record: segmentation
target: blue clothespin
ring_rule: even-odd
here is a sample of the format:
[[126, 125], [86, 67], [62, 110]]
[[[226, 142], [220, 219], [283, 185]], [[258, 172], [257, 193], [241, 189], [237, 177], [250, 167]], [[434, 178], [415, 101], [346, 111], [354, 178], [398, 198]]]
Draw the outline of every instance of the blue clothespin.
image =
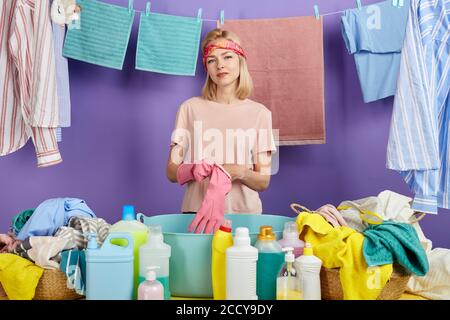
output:
[[151, 8], [151, 2], [147, 2], [146, 7], [146, 16], [149, 16]]
[[398, 5], [398, 0], [392, 0], [392, 5], [395, 7], [399, 6]]
[[319, 20], [320, 18], [319, 12], [319, 8], [318, 5], [314, 5], [314, 11], [316, 19]]
[[361, 6], [361, 0], [356, 0], [357, 6], [357, 7], [360, 11], [361, 9], [362, 4]]
[[222, 27], [224, 24], [224, 18], [225, 20], [224, 15], [224, 10], [221, 10], [220, 13], [220, 23]]
[[197, 20], [200, 21], [202, 16], [202, 8], [199, 8], [198, 11]]
[[132, 13], [133, 9], [133, 0], [129, 0], [129, 6], [128, 4], [129, 13]]

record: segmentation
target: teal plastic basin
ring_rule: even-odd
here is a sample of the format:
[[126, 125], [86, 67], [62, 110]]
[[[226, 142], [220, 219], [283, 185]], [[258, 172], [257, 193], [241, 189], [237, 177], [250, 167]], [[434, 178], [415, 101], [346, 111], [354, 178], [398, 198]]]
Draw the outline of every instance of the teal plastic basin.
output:
[[[195, 234], [186, 232], [188, 227], [194, 217], [194, 214], [170, 214], [153, 216], [149, 217], [142, 214], [138, 214], [137, 219], [147, 225], [161, 225], [164, 236], [164, 242], [170, 245], [172, 250], [170, 259], [169, 272], [170, 291], [173, 296], [186, 297], [209, 298], [213, 298], [211, 279], [211, 253], [212, 249], [211, 244], [213, 235], [209, 234]], [[281, 238], [285, 222], [294, 220], [296, 218], [290, 217], [264, 214], [260, 215], [250, 214], [226, 214], [224, 218], [232, 220], [232, 227], [233, 231], [238, 227], [247, 227], [249, 230], [252, 246], [256, 241], [260, 226], [265, 225], [272, 226], [278, 240]]]

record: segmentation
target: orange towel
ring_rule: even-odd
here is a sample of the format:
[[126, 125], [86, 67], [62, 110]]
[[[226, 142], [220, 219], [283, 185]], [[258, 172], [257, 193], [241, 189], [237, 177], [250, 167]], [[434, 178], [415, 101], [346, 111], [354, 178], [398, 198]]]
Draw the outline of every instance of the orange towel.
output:
[[247, 54], [249, 70], [254, 82], [254, 89], [253, 99], [265, 105], [272, 113], [273, 129], [279, 129], [280, 145], [290, 145], [321, 144], [325, 143], [324, 108], [324, 75], [323, 42], [323, 22], [321, 17], [319, 21], [314, 17], [295, 17], [293, 18], [261, 19], [253, 20], [225, 20], [223, 29], [233, 31], [238, 35]]

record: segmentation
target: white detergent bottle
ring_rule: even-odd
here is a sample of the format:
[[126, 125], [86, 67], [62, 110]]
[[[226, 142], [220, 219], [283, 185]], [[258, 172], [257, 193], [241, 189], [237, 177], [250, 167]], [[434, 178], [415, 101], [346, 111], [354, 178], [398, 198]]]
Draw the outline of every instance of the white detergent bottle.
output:
[[157, 266], [148, 266], [147, 269], [146, 280], [139, 285], [138, 290], [138, 300], [164, 300], [164, 288], [162, 284], [156, 279], [156, 273], [152, 270], [160, 268]]
[[304, 249], [303, 255], [295, 259], [295, 265], [297, 269], [300, 273], [301, 284], [303, 293], [303, 300], [321, 300], [321, 292], [320, 273], [322, 262], [319, 258], [313, 255], [313, 249], [310, 243], [306, 243]]
[[258, 298], [256, 292], [256, 265], [258, 258], [258, 250], [254, 247], [250, 245], [251, 241], [250, 240], [248, 228], [242, 227], [238, 227], [236, 231], [232, 246], [226, 249], [226, 300], [257, 300]]
[[295, 221], [289, 221], [285, 223], [283, 233], [283, 238], [278, 241], [280, 245], [284, 248], [285, 247], [292, 247], [293, 249], [293, 253], [295, 257], [296, 258], [302, 254], [303, 254], [304, 245], [303, 241], [299, 239], [299, 235], [297, 229], [297, 225]]
[[283, 248], [283, 252], [286, 252], [285, 257], [285, 262], [281, 268], [277, 278], [276, 287], [276, 300], [302, 300], [302, 293], [300, 283], [300, 279], [298, 275], [297, 271], [294, 265], [295, 257], [293, 253], [294, 248], [290, 247]]
[[166, 300], [170, 299], [169, 276], [169, 261], [171, 254], [171, 246], [163, 242], [164, 239], [161, 226], [159, 225], [151, 225], [147, 228], [149, 230], [147, 243], [139, 247], [139, 283], [141, 283], [147, 278], [147, 268], [150, 266], [157, 266], [159, 270], [156, 270], [156, 279], [164, 286], [164, 297]]

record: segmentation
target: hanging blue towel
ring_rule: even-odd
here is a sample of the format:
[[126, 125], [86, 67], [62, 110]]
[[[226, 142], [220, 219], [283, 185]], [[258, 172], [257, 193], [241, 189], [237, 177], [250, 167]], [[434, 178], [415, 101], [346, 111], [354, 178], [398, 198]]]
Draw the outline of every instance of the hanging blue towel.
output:
[[83, 200], [75, 198], [57, 198], [53, 199], [49, 199], [43, 202], [38, 206], [17, 235], [17, 239], [24, 241], [25, 238], [32, 236], [53, 236], [58, 228], [67, 224], [70, 218], [75, 216], [90, 217], [96, 218], [96, 216]]
[[195, 75], [202, 23], [202, 19], [190, 17], [184, 17], [153, 13], [141, 14], [138, 38], [136, 60], [136, 69], [175, 75]]
[[365, 238], [363, 242], [363, 254], [369, 267], [395, 263], [396, 262], [402, 266], [408, 271], [420, 276], [424, 276], [429, 271], [429, 265], [426, 253], [422, 246], [415, 230], [411, 225], [404, 223], [400, 223], [392, 221], [386, 221], [379, 225], [371, 225], [363, 231]]
[[122, 7], [93, 0], [76, 0], [82, 9], [80, 15], [80, 29], [74, 28], [68, 30], [64, 45], [63, 55], [66, 57], [106, 67], [122, 70], [124, 60], [135, 14], [134, 10], [130, 11], [128, 7]]

